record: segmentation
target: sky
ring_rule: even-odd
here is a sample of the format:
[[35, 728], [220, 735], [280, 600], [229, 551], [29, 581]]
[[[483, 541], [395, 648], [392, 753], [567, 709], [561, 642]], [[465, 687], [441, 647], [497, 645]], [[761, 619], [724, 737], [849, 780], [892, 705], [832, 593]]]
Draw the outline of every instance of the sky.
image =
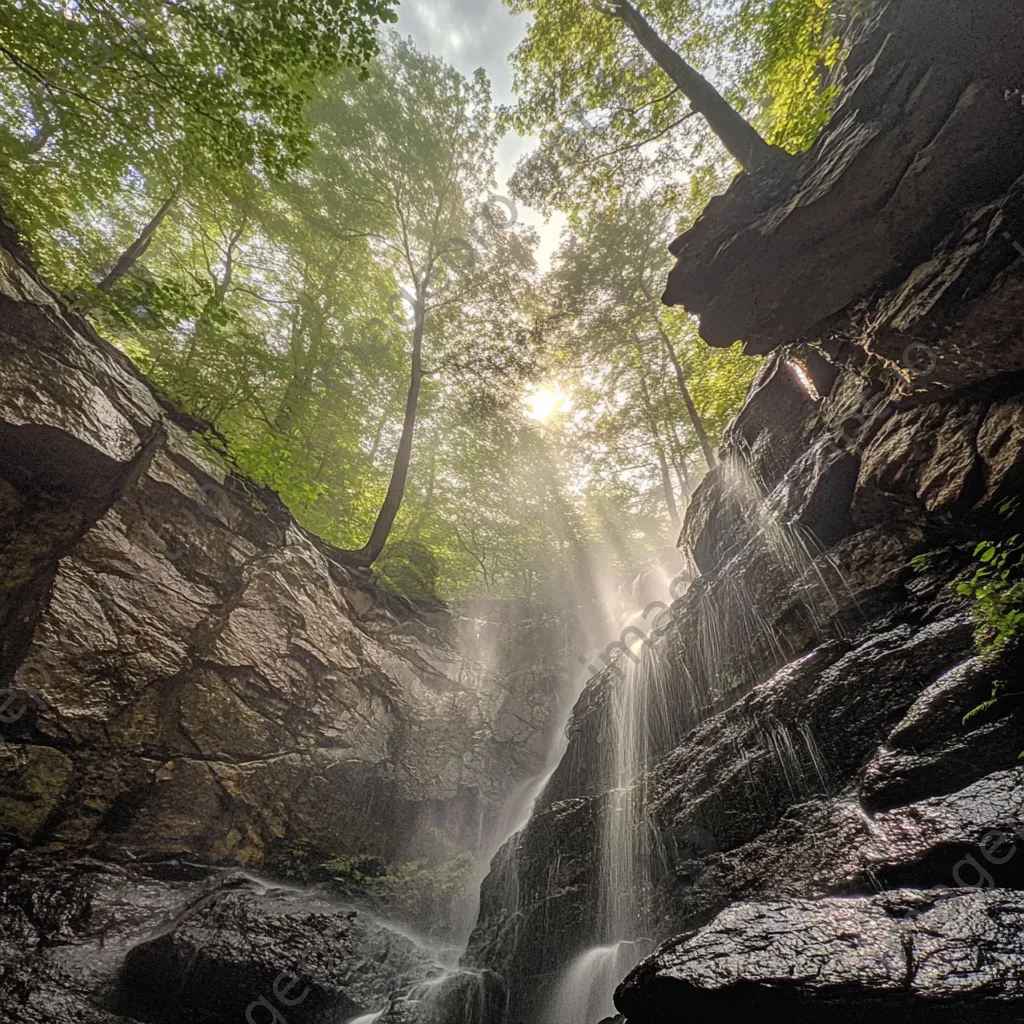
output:
[[[490, 80], [495, 104], [512, 102], [512, 70], [508, 63], [507, 57], [524, 36], [528, 20], [525, 16], [513, 17], [501, 0], [400, 0], [397, 29], [404, 35], [409, 35], [420, 48], [445, 59], [468, 78], [477, 67], [484, 67]], [[536, 228], [540, 236], [539, 264], [546, 271], [565, 219], [558, 213], [546, 224], [540, 214], [516, 203], [519, 220]], [[513, 172], [517, 159], [535, 145], [535, 140], [510, 133], [502, 140], [497, 153], [498, 195], [507, 196], [507, 180]]]

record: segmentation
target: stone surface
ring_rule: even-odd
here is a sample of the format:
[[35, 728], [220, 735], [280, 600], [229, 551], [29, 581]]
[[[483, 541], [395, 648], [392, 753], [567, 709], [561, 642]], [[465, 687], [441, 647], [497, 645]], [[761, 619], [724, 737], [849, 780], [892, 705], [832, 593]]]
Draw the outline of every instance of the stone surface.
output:
[[[1024, 46], [1024, 26], [1012, 6], [988, 0], [965, 6], [953, 0], [930, 3], [915, 1], [888, 5], [877, 31], [864, 37], [847, 62], [847, 89], [832, 121], [809, 151], [766, 173], [740, 176], [671, 247], [678, 259], [663, 300], [700, 315], [702, 336], [711, 344], [728, 345], [741, 338], [748, 351], [763, 352], [795, 338], [820, 337], [822, 324], [894, 277], [912, 271], [942, 239], [960, 212], [988, 205], [1015, 182], [1024, 163], [1024, 110], [1012, 92], [1023, 84], [1016, 55]], [[1002, 247], [995, 270], [1007, 267], [1015, 259], [1012, 248]]]
[[959, 890], [938, 895], [897, 889], [871, 898], [775, 901], [735, 904], [699, 932], [672, 940], [636, 968], [616, 993], [616, 1003], [631, 1024], [666, 1024], [679, 1019], [680, 1011], [725, 1019], [741, 1013], [760, 1013], [797, 1021], [819, 1021], [823, 1014], [836, 1021], [1016, 1021], [1024, 991], [1024, 954], [1019, 939], [1024, 913], [1019, 893], [996, 890], [984, 892]]
[[434, 1014], [407, 1017], [417, 1024], [483, 1024], [478, 1011], [502, 997], [500, 980], [480, 972], [449, 973], [436, 962], [437, 947], [393, 929], [358, 910], [333, 901], [323, 892], [283, 886], [251, 876], [179, 860], [124, 866], [90, 859], [21, 854], [12, 857], [0, 878], [0, 1000], [5, 1020], [21, 1024], [159, 1024], [171, 1012], [197, 1024], [217, 1024], [229, 1020], [271, 1020], [275, 1009], [286, 1021], [307, 1024], [341, 1021], [399, 1004]]
[[[441, 971], [428, 952], [410, 939], [376, 923], [358, 911], [330, 905], [326, 900], [302, 891], [270, 888], [230, 876], [212, 891], [203, 894], [158, 935], [133, 947], [125, 958], [118, 985], [117, 1004], [143, 1020], [159, 1019], [169, 1006], [195, 1024], [215, 1024], [228, 1019], [243, 1020], [248, 1008], [261, 999], [276, 1007], [291, 1021], [315, 1022], [330, 1018], [345, 1020], [380, 1009], [394, 989], [407, 988], [432, 973]], [[252, 1010], [257, 1018], [270, 1012]]]

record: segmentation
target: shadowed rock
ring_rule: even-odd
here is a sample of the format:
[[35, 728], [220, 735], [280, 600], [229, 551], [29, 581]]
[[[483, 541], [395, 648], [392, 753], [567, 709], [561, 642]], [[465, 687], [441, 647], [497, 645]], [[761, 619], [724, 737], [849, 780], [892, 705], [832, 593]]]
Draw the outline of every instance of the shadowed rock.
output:
[[860, 1022], [1007, 1022], [1018, 1020], [1024, 989], [1024, 954], [1018, 937], [1024, 921], [1024, 901], [1016, 891], [956, 891], [939, 895], [895, 891], [871, 898], [775, 901], [735, 904], [700, 931], [673, 939], [637, 966], [616, 992], [616, 1004], [630, 1024], [668, 1024], [685, 1016], [725, 1019], [751, 1014], [809, 1024], [813, 1021]]

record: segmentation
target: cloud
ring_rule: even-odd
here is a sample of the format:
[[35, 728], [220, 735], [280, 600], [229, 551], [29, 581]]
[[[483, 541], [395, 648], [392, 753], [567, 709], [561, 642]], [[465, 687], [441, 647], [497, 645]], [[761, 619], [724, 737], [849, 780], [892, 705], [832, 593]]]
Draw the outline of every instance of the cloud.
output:
[[485, 67], [492, 84], [496, 102], [505, 103], [511, 100], [512, 75], [507, 58], [525, 34], [527, 19], [523, 17], [514, 18], [500, 0], [403, 0], [398, 9], [399, 19], [397, 27], [400, 32], [411, 35], [420, 47], [446, 60], [468, 77], [477, 67]]

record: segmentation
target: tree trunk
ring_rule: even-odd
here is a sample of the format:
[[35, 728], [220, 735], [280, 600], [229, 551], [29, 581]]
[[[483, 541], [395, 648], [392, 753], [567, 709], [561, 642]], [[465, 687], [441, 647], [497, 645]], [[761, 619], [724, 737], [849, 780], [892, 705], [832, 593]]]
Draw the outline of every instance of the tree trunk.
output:
[[380, 416], [376, 421], [370, 450], [368, 454], [368, 460], [371, 465], [375, 462], [383, 439], [383, 432], [387, 422], [391, 403], [389, 401]]
[[428, 283], [425, 279], [417, 289], [411, 363], [410, 384], [407, 396], [402, 431], [388, 489], [367, 543], [360, 549], [341, 553], [347, 563], [358, 566], [368, 567], [380, 556], [402, 503], [411, 460], [413, 440], [417, 416], [418, 401], [422, 380], [422, 347], [425, 323], [425, 294]]
[[210, 322], [214, 314], [224, 303], [233, 282], [234, 258], [235, 249], [245, 229], [246, 222], [243, 218], [242, 225], [230, 236], [228, 248], [225, 253], [223, 276], [218, 280], [214, 275], [214, 290], [204, 305], [192, 334], [183, 364], [183, 369], [189, 369], [196, 354], [201, 337], [205, 337], [210, 329]]
[[674, 50], [664, 42], [643, 15], [627, 0], [610, 0], [611, 10], [633, 33], [639, 42], [689, 100], [693, 108], [705, 118], [714, 132], [745, 171], [754, 171], [774, 153], [781, 152], [768, 144], [757, 131], [709, 82]]
[[100, 291], [108, 294], [112, 287], [129, 272], [146, 252], [155, 233], [167, 215], [178, 195], [180, 186], [175, 186], [168, 197], [150, 221], [145, 225], [140, 234], [122, 253], [112, 268], [101, 280], [97, 286]]
[[296, 348], [293, 352], [293, 371], [275, 415], [274, 430], [278, 433], [289, 433], [304, 419], [313, 396], [312, 387], [313, 367], [319, 366], [322, 359], [323, 339], [326, 328], [319, 308], [309, 324], [309, 345], [303, 345], [300, 332], [299, 337], [293, 339]]
[[436, 488], [436, 473], [437, 447], [430, 447], [429, 452], [428, 477], [427, 487], [421, 508], [407, 534], [410, 539], [418, 541], [421, 533], [424, 522], [432, 507]]
[[661, 437], [658, 431], [645, 375], [645, 367], [640, 346], [636, 346], [636, 366], [646, 421], [653, 440], [659, 465], [662, 484], [671, 521], [674, 526], [678, 527], [680, 520], [668, 465]]
[[673, 366], [678, 385], [692, 425], [702, 449], [709, 469], [713, 469], [717, 463], [716, 457], [705, 427], [686, 384], [685, 376], [676, 354], [673, 344], [664, 329], [659, 326], [658, 330]]
[[692, 492], [689, 476], [685, 467], [685, 457], [682, 444], [673, 422], [669, 422], [668, 426], [673, 446], [673, 465], [680, 484], [682, 494], [684, 498], [689, 498]]

